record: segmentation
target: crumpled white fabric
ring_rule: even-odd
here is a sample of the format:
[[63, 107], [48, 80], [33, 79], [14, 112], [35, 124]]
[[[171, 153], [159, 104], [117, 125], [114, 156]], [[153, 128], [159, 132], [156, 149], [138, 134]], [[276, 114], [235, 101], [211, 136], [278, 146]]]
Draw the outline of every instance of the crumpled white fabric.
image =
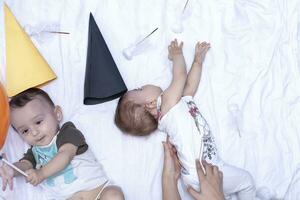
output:
[[[184, 27], [182, 33], [176, 34], [172, 29], [186, 1], [180, 0], [128, 0], [124, 2], [113, 0], [98, 1], [60, 0], [43, 1], [35, 0], [20, 1], [16, 0], [5, 0], [22, 26], [29, 25], [33, 27], [41, 23], [57, 23], [62, 31], [70, 32], [70, 35], [57, 35], [45, 38], [42, 42], [32, 37], [34, 43], [59, 78], [44, 87], [56, 103], [62, 106], [64, 113], [64, 121], [72, 120], [84, 134], [90, 146], [112, 180], [123, 188], [126, 199], [161, 199], [161, 174], [163, 158], [163, 150], [161, 141], [165, 139], [165, 134], [157, 132], [148, 137], [138, 138], [122, 134], [113, 124], [113, 115], [117, 100], [98, 105], [83, 106], [83, 93], [89, 13], [92, 12], [123, 78], [129, 89], [135, 88], [147, 83], [156, 84], [166, 89], [171, 79], [171, 66], [167, 58], [167, 46], [174, 37], [184, 41], [184, 54], [189, 68], [193, 58], [194, 46], [197, 41], [207, 41], [212, 44], [205, 61], [199, 90], [195, 98], [201, 111], [209, 123], [215, 137], [220, 155], [226, 162], [247, 169], [253, 176], [258, 188], [265, 186], [275, 191], [278, 198], [292, 199], [298, 195], [291, 185], [299, 183], [293, 177], [298, 168], [300, 157], [299, 121], [300, 105], [299, 51], [300, 37], [299, 0], [190, 0], [189, 5], [192, 9], [191, 15], [182, 21]], [[15, 190], [5, 192], [0, 194], [8, 199], [43, 199], [41, 189], [25, 183], [24, 178], [15, 178]], [[123, 56], [122, 50], [127, 47], [141, 35], [148, 33], [156, 27], [160, 28], [151, 38], [150, 48], [129, 61]], [[11, 129], [4, 149], [10, 161], [15, 161], [22, 156], [27, 147], [15, 132]], [[0, 72], [3, 79], [5, 72], [5, 55], [4, 30], [0, 28]], [[236, 126], [231, 123], [234, 118], [228, 107], [236, 104], [242, 120]], [[183, 199], [190, 199], [180, 184], [179, 188]], [[0, 8], [0, 26], [4, 28], [3, 12]], [[286, 195], [288, 190], [295, 191], [295, 195]]]

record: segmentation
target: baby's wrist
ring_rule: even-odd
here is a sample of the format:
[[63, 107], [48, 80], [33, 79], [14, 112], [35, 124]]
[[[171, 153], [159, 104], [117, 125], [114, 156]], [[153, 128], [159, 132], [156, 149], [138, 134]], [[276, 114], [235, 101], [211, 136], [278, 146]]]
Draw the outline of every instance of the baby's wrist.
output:
[[41, 180], [43, 180], [47, 178], [43, 169], [42, 167], [41, 169], [37, 170], [38, 175]]
[[173, 59], [179, 59], [183, 57], [183, 53], [181, 52], [179, 53], [177, 53], [172, 55]]
[[199, 61], [194, 59], [192, 66], [193, 65], [198, 66], [202, 66], [202, 61]]
[[184, 57], [183, 54], [177, 54], [177, 55], [172, 57], [172, 62], [174, 63], [178, 63], [184, 61]]

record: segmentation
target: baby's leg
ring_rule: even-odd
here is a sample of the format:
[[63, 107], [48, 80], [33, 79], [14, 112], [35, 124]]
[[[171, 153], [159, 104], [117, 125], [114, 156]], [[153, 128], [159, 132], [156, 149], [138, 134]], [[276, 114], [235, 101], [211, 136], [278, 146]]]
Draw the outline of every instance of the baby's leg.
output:
[[100, 196], [99, 200], [123, 200], [125, 199], [122, 191], [120, 187], [112, 185], [105, 187], [102, 192]]
[[96, 196], [99, 194], [102, 189], [104, 184], [91, 190], [85, 191], [80, 191], [76, 193], [70, 198], [66, 199], [69, 200], [95, 200]]
[[123, 200], [125, 199], [122, 191], [119, 187], [114, 185], [110, 185], [110, 182], [107, 182], [92, 190], [86, 191], [81, 191], [76, 193], [70, 198], [67, 200]]
[[254, 182], [250, 173], [245, 170], [229, 165], [224, 163], [223, 165], [219, 166], [220, 169], [223, 173], [223, 190], [227, 200], [229, 196], [234, 194], [237, 195], [238, 199], [241, 200], [251, 200], [255, 199], [256, 189], [254, 183]]

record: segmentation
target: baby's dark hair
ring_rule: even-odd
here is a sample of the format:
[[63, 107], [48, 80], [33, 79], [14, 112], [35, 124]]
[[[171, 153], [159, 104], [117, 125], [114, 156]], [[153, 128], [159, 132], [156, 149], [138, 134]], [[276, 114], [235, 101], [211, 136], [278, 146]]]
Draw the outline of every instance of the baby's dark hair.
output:
[[148, 135], [152, 132], [157, 129], [158, 123], [156, 119], [144, 108], [144, 105], [137, 104], [132, 101], [128, 100], [126, 97], [126, 93], [119, 99], [115, 114], [115, 123], [119, 129], [125, 133], [132, 135], [139, 136], [144, 136]]
[[29, 102], [36, 98], [38, 96], [42, 97], [49, 105], [53, 107], [55, 106], [53, 102], [49, 96], [46, 92], [38, 88], [30, 88], [12, 97], [9, 103], [10, 108], [20, 108], [24, 106]]

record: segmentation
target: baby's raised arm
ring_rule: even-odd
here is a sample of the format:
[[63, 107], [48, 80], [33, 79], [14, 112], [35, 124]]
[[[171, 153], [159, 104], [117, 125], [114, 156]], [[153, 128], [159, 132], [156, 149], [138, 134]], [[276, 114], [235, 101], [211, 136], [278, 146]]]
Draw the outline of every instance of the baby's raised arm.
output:
[[161, 108], [162, 114], [163, 115], [179, 101], [182, 96], [183, 91], [186, 79], [187, 72], [186, 71], [186, 65], [182, 50], [183, 45], [182, 41], [179, 45], [176, 39], [171, 42], [171, 43], [168, 48], [169, 53], [168, 57], [173, 63], [173, 77], [170, 86], [165, 90], [163, 95], [162, 98], [162, 104]]
[[194, 96], [198, 88], [201, 77], [202, 71], [202, 65], [204, 61], [206, 54], [210, 47], [210, 44], [205, 42], [199, 43], [201, 42], [198, 42], [195, 47], [195, 55], [193, 63], [191, 68], [188, 74], [185, 87], [184, 86], [183, 96]]

